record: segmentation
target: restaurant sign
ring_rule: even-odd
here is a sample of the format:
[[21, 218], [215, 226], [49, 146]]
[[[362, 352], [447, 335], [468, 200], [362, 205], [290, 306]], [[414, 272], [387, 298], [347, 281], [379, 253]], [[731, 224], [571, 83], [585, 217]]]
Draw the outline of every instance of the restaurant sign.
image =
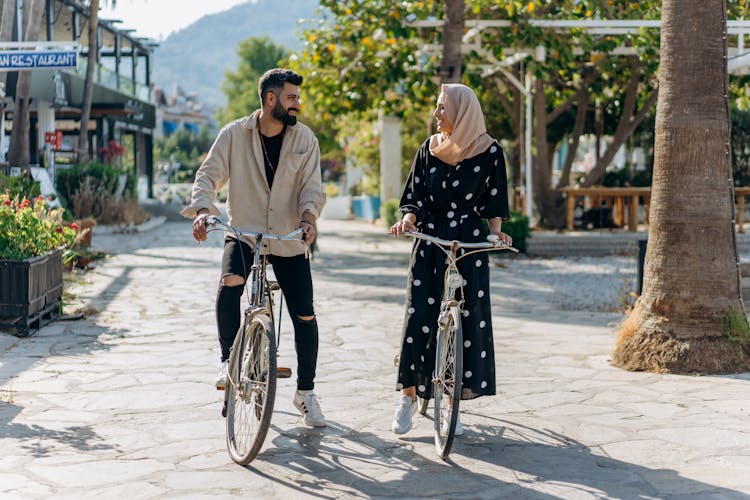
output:
[[78, 63], [78, 55], [77, 50], [44, 50], [30, 51], [8, 50], [0, 50], [0, 71], [11, 71], [41, 69], [76, 68]]

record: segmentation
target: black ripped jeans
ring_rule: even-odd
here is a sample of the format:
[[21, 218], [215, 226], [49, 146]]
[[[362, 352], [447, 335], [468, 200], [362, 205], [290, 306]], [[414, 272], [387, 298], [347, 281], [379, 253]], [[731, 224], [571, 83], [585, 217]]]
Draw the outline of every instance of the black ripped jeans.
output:
[[[285, 299], [288, 311], [293, 323], [298, 366], [297, 389], [302, 390], [313, 390], [317, 359], [318, 343], [318, 328], [316, 319], [304, 320], [299, 317], [314, 316], [313, 301], [313, 290], [309, 260], [302, 254], [292, 257], [268, 256], [268, 262], [272, 265], [274, 273]], [[227, 360], [233, 343], [241, 324], [241, 299], [245, 286], [227, 286], [220, 282], [216, 302], [216, 313], [222, 362]], [[226, 236], [222, 265], [222, 278], [231, 275], [238, 275], [247, 281], [254, 256], [251, 248], [248, 244]]]

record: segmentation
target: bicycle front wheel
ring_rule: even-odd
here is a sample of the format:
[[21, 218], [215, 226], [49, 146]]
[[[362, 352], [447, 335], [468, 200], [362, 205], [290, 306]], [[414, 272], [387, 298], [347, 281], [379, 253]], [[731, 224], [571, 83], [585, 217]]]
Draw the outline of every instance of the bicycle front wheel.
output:
[[269, 428], [274, 405], [276, 384], [276, 345], [271, 320], [265, 315], [254, 316], [245, 327], [244, 336], [238, 336], [229, 364], [229, 379], [226, 384], [225, 395], [227, 407], [226, 430], [227, 447], [232, 460], [241, 465], [246, 465], [255, 458], [262, 446]]
[[456, 307], [452, 307], [449, 312], [445, 325], [438, 330], [436, 348], [436, 364], [433, 382], [434, 388], [434, 439], [437, 452], [442, 459], [447, 459], [453, 442], [461, 395], [462, 385], [463, 346], [460, 310]]

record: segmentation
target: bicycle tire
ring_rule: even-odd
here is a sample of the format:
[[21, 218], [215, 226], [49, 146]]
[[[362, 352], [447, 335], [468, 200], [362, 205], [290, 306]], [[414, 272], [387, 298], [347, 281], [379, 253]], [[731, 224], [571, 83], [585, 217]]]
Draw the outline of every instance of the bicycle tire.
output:
[[[449, 454], [454, 439], [462, 388], [463, 360], [463, 343], [460, 311], [458, 307], [451, 307], [445, 325], [439, 328], [437, 333], [435, 377], [433, 382], [434, 406], [434, 439], [437, 452], [441, 459], [446, 460]], [[443, 426], [443, 421], [448, 421], [447, 425]]]
[[229, 371], [233, 380], [226, 383], [225, 398], [227, 406], [226, 425], [226, 441], [229, 454], [233, 461], [241, 465], [246, 465], [256, 457], [262, 446], [269, 428], [274, 406], [276, 385], [276, 349], [275, 336], [270, 319], [264, 315], [259, 315], [252, 318], [245, 328], [243, 337], [238, 335], [238, 339], [244, 338], [244, 343], [238, 340], [230, 358]]

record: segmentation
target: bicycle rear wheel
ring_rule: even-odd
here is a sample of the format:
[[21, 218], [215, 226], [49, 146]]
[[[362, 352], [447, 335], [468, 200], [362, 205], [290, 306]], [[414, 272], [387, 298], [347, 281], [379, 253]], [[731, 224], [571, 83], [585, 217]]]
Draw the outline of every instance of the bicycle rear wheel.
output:
[[463, 357], [462, 332], [459, 309], [452, 306], [446, 319], [445, 325], [438, 330], [436, 348], [436, 364], [433, 382], [434, 388], [434, 439], [437, 452], [442, 459], [447, 459], [453, 442], [461, 395], [462, 385], [462, 365]]
[[227, 406], [226, 433], [227, 446], [231, 459], [242, 466], [252, 461], [261, 449], [269, 427], [274, 405], [276, 384], [276, 345], [271, 321], [266, 315], [254, 316], [245, 327], [244, 336], [238, 336], [229, 364], [229, 379], [226, 384], [225, 397]]

